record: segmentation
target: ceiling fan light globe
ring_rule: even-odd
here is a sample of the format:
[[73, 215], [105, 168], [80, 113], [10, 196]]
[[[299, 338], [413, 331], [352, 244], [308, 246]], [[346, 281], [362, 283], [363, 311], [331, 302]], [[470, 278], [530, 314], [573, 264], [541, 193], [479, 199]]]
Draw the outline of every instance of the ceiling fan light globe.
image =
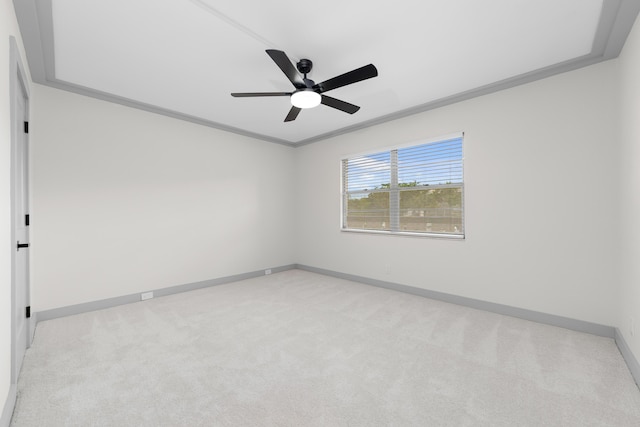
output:
[[321, 95], [313, 90], [301, 90], [296, 92], [291, 95], [291, 101], [292, 105], [298, 108], [305, 109], [309, 108], [313, 108], [321, 104]]

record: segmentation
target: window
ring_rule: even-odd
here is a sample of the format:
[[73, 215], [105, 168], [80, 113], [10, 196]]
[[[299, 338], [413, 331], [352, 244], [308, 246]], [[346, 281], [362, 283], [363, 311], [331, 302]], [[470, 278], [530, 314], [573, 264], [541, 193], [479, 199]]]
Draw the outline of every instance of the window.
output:
[[461, 134], [432, 142], [353, 157], [342, 160], [342, 229], [346, 231], [362, 231], [458, 237], [464, 237], [464, 221], [463, 138]]

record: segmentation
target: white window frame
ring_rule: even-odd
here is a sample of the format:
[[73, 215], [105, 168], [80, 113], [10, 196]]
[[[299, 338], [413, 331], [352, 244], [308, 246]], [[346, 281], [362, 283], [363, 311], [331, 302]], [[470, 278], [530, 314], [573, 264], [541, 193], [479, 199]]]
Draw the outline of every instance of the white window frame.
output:
[[[340, 159], [340, 231], [350, 233], [360, 233], [380, 235], [413, 236], [418, 237], [453, 239], [461, 240], [465, 239], [466, 233], [465, 216], [465, 190], [464, 167], [465, 154], [464, 132], [459, 132], [446, 135], [409, 142], [400, 145], [388, 146], [348, 155], [344, 156]], [[399, 227], [395, 224], [390, 224], [390, 228], [396, 228], [396, 230], [382, 230], [349, 228], [345, 228], [345, 179], [343, 165], [345, 160], [353, 159], [358, 157], [389, 152], [391, 153], [391, 164], [396, 164], [395, 168], [391, 167], [397, 172], [397, 157], [394, 163], [393, 152], [397, 154], [397, 150], [433, 143], [442, 142], [447, 140], [462, 138], [462, 155], [460, 160], [462, 163], [462, 189], [461, 202], [462, 216], [461, 220], [462, 224], [462, 230], [460, 234], [428, 232], [408, 231], [397, 230]], [[397, 188], [397, 184], [398, 175], [392, 172], [390, 185]], [[390, 202], [389, 202], [391, 212], [394, 201], [391, 198], [395, 195], [399, 195], [399, 191], [389, 191]], [[390, 222], [399, 220], [399, 215], [390, 215]], [[429, 188], [446, 188], [452, 185], [444, 185], [432, 186]], [[398, 199], [396, 202], [397, 209], [399, 212]], [[461, 187], [456, 184], [455, 187]]]

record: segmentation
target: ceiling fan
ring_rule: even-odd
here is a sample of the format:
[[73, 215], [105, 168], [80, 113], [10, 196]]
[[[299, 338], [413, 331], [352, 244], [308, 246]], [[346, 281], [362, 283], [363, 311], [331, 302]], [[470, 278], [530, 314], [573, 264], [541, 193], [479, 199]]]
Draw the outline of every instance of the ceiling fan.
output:
[[292, 107], [284, 121], [287, 122], [295, 120], [302, 109], [312, 108], [322, 104], [352, 114], [358, 111], [360, 107], [338, 99], [324, 95], [325, 92], [377, 76], [378, 74], [376, 67], [372, 64], [367, 65], [335, 77], [318, 84], [306, 77], [314, 65], [310, 59], [301, 59], [295, 66], [283, 51], [270, 49], [265, 51], [284, 73], [295, 87], [294, 92], [266, 92], [244, 93], [230, 93], [234, 97], [290, 96]]

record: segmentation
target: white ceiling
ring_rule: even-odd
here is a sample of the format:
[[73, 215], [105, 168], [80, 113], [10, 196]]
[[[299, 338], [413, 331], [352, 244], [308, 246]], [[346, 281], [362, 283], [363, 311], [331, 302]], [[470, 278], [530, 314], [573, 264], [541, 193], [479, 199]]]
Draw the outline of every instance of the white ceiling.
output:
[[[259, 138], [291, 145], [307, 143], [409, 114], [519, 84], [617, 56], [639, 10], [638, 0], [398, 0], [391, 2], [329, 0], [313, 3], [288, 0], [109, 0], [14, 0], [34, 80], [45, 84]], [[373, 62], [380, 76], [331, 91], [328, 95], [360, 106], [361, 110], [352, 115], [324, 106], [302, 111], [295, 122], [283, 122], [291, 106], [288, 97], [232, 98], [230, 92], [292, 91], [293, 86], [264, 50], [283, 49], [294, 63], [304, 57], [315, 63], [309, 78], [319, 82]]]

